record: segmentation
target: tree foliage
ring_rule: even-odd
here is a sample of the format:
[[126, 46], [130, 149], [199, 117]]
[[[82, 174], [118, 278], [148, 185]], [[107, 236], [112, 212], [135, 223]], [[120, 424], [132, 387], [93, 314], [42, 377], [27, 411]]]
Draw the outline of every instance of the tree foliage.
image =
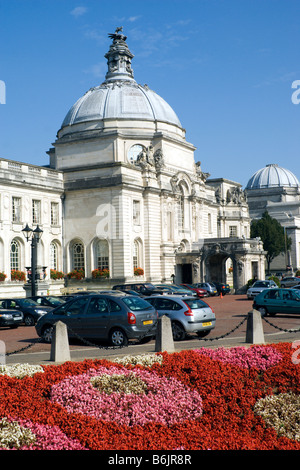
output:
[[268, 267], [268, 271], [270, 271], [270, 264], [274, 258], [285, 251], [290, 249], [292, 241], [290, 237], [286, 237], [285, 230], [277, 220], [271, 217], [266, 210], [263, 214], [261, 219], [257, 220], [253, 220], [251, 224], [251, 238], [260, 237], [263, 243], [264, 250], [266, 251], [266, 258]]

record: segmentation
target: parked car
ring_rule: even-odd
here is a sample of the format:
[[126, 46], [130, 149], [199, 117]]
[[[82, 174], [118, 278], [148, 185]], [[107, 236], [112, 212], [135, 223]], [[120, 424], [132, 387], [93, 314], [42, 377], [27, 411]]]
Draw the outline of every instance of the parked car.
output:
[[230, 285], [225, 283], [217, 282], [213, 281], [215, 282], [211, 282], [216, 288], [219, 295], [221, 295], [219, 294], [225, 295], [229, 293], [230, 293], [231, 289], [230, 290]]
[[253, 303], [253, 308], [259, 311], [263, 317], [268, 314], [273, 316], [277, 313], [300, 314], [300, 293], [298, 290], [285, 288], [274, 288], [265, 290], [256, 296]]
[[208, 294], [207, 290], [204, 289], [199, 287], [194, 287], [193, 285], [189, 284], [181, 284], [181, 286], [194, 292], [196, 292], [197, 296], [201, 298], [204, 297], [208, 297], [209, 294]]
[[271, 288], [276, 288], [278, 287], [276, 283], [274, 281], [270, 280], [257, 280], [259, 281], [255, 281], [253, 285], [247, 290], [247, 297], [248, 299], [252, 299], [257, 295], [263, 291], [263, 290]]
[[169, 296], [164, 295], [160, 296], [152, 296], [145, 299], [157, 310], [159, 316], [167, 315], [171, 320], [172, 326], [173, 338], [175, 341], [182, 340], [186, 337], [186, 334], [196, 333], [200, 337], [206, 336], [215, 326], [216, 319], [213, 311], [209, 305], [201, 299], [195, 297]]
[[23, 313], [17, 310], [7, 309], [3, 306], [3, 301], [0, 301], [0, 327], [3, 327], [16, 328], [23, 323]]
[[23, 313], [23, 320], [26, 326], [31, 326], [35, 325], [36, 321], [42, 316], [53, 309], [53, 307], [44, 306], [40, 306], [38, 303], [31, 299], [27, 298], [23, 298], [19, 299], [4, 299], [0, 301], [5, 309], [13, 310], [17, 310]]
[[300, 284], [294, 286], [290, 289], [300, 290]]
[[56, 307], [60, 305], [65, 302], [61, 297], [49, 296], [35, 296], [29, 298], [31, 299], [38, 303], [39, 305], [44, 306]]
[[156, 286], [158, 290], [162, 291], [161, 293], [170, 295], [174, 294], [175, 295], [189, 295], [187, 296], [194, 295], [198, 295], [195, 293], [191, 293], [191, 290], [174, 284], [158, 284], [154, 285]]
[[300, 278], [298, 277], [286, 276], [288, 277], [283, 277], [281, 281], [281, 287], [292, 287], [300, 283]]
[[113, 286], [113, 290], [119, 290], [125, 292], [132, 290], [136, 291], [138, 294], [142, 295], [146, 295], [148, 296], [154, 294], [161, 294], [161, 291], [156, 288], [153, 284], [149, 283], [145, 282], [147, 283], [137, 283], [125, 284], [117, 285]]
[[50, 343], [52, 339], [53, 327], [56, 322], [60, 321], [66, 324], [68, 328], [68, 334], [70, 338], [79, 336], [85, 339], [105, 340], [109, 340], [113, 346], [121, 347], [127, 344], [129, 339], [144, 340], [150, 339], [154, 336], [156, 332], [154, 328], [158, 317], [157, 312], [153, 306], [140, 297], [123, 294], [116, 295], [100, 294], [89, 294], [85, 296], [80, 296], [56, 308], [39, 319], [36, 325], [36, 329], [37, 333], [45, 342]]
[[199, 287], [204, 289], [207, 290], [207, 291], [210, 296], [214, 296], [217, 295], [218, 292], [216, 288], [212, 283], [208, 282], [204, 282], [202, 283], [198, 283], [192, 284], [196, 287]]

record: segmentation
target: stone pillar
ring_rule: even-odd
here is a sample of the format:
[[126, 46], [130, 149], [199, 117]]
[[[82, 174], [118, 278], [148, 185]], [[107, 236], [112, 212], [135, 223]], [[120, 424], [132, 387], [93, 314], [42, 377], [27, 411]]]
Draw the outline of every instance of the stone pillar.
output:
[[247, 322], [246, 339], [246, 343], [257, 344], [263, 344], [265, 343], [263, 330], [261, 313], [259, 311], [255, 310], [251, 310], [248, 314]]
[[65, 323], [59, 321], [54, 325], [53, 338], [52, 336], [50, 361], [58, 362], [62, 363], [71, 360], [70, 355], [69, 344], [68, 340], [67, 327]]
[[162, 317], [158, 319], [158, 324], [156, 336], [155, 351], [158, 352], [166, 351], [167, 352], [174, 352], [175, 350], [172, 331], [171, 321], [167, 316], [163, 315]]

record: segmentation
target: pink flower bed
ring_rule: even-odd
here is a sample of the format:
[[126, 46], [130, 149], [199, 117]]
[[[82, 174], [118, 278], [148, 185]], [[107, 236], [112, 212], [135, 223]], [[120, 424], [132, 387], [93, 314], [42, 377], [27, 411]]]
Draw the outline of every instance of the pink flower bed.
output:
[[282, 354], [272, 347], [258, 345], [251, 348], [242, 347], [224, 348], [219, 348], [215, 350], [211, 349], [202, 348], [195, 350], [198, 353], [209, 357], [214, 360], [218, 360], [227, 363], [243, 368], [257, 368], [261, 370], [264, 370], [279, 363], [282, 358]]
[[[60, 404], [70, 413], [81, 413], [100, 420], [115, 422], [126, 426], [143, 425], [150, 423], [159, 423], [165, 425], [171, 425], [189, 419], [199, 419], [202, 414], [202, 401], [198, 392], [190, 389], [174, 378], [161, 377], [155, 373], [139, 369], [132, 371], [125, 368], [107, 367], [100, 367], [78, 376], [72, 376], [51, 387], [51, 402]], [[91, 377], [100, 377], [104, 375], [118, 377], [133, 375], [146, 385], [146, 390], [139, 393], [124, 393], [114, 392], [109, 394], [99, 391], [91, 382]]]

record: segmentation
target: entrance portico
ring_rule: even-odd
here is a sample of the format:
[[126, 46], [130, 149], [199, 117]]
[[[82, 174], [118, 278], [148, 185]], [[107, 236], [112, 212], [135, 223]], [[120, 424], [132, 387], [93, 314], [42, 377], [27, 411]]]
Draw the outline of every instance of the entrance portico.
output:
[[248, 280], [254, 277], [260, 278], [264, 278], [265, 272], [265, 253], [263, 249], [261, 240], [257, 239], [235, 238], [226, 238], [220, 239], [205, 239], [203, 245], [198, 251], [184, 252], [178, 252], [176, 255], [176, 283], [193, 283], [209, 281], [226, 282], [231, 278], [233, 284], [233, 288], [236, 294], [245, 286]]

